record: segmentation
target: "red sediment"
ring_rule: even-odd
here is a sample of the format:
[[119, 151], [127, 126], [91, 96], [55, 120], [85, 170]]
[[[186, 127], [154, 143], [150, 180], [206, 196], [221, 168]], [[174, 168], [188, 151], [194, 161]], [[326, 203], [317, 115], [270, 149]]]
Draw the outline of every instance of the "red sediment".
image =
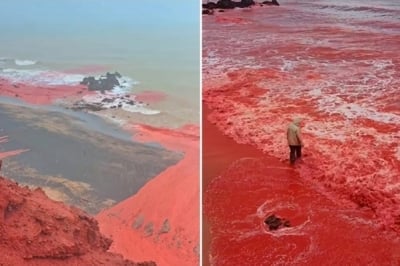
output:
[[[208, 119], [210, 112], [206, 105], [203, 105], [202, 114], [202, 144], [203, 148], [202, 153], [202, 182], [203, 206], [204, 206], [207, 196], [206, 192], [210, 183], [214, 178], [218, 176], [233, 162], [244, 157], [259, 157], [263, 156], [262, 152], [251, 146], [236, 143], [233, 139], [223, 135]], [[209, 261], [210, 249], [212, 235], [210, 230], [213, 227], [218, 230], [215, 226], [210, 226], [208, 212], [203, 207], [202, 225], [202, 265], [206, 266], [210, 265]]]
[[238, 17], [223, 15], [216, 15], [215, 17], [215, 21], [219, 23], [227, 23], [242, 24], [247, 23], [250, 21], [239, 17]]
[[156, 103], [164, 100], [167, 96], [165, 93], [152, 91], [143, 91], [136, 94], [135, 95], [135, 99], [138, 101], [149, 103]]
[[[139, 264], [126, 260], [120, 255], [108, 252], [112, 240], [105, 237], [100, 233], [97, 221], [80, 210], [49, 199], [40, 188], [33, 191], [26, 187], [22, 187], [11, 181], [0, 176], [0, 222], [0, 246], [2, 253], [0, 260], [0, 265], [133, 265], [156, 265], [152, 262], [146, 262]], [[0, 170], [4, 158], [17, 155], [28, 150], [14, 150], [0, 153]], [[1, 136], [0, 143], [8, 142], [7, 136]]]
[[[0, 160], [4, 159], [8, 157], [15, 156], [27, 151], [30, 151], [27, 149], [15, 149], [17, 150], [6, 151], [0, 152]], [[0, 136], [0, 143], [3, 143], [8, 142], [8, 136]]]
[[4, 152], [0, 152], [0, 160], [4, 159], [5, 158], [18, 155], [24, 152], [29, 151], [28, 149], [18, 149], [16, 150], [8, 151]]
[[[113, 207], [100, 213], [97, 217], [101, 230], [105, 235], [112, 236], [113, 242], [111, 250], [122, 254], [126, 257], [144, 260], [154, 259], [158, 265], [198, 265], [199, 247], [199, 131], [198, 126], [189, 125], [177, 130], [156, 128], [143, 125], [130, 127], [134, 135], [134, 141], [152, 142], [156, 141], [169, 149], [184, 152], [184, 158], [175, 165], [170, 167], [150, 181], [136, 194]], [[141, 245], [131, 244], [137, 242]]]
[[15, 84], [3, 79], [0, 79], [0, 96], [4, 96], [16, 98], [31, 104], [45, 105], [53, 103], [55, 100], [60, 99], [72, 97], [82, 97], [82, 96], [90, 93], [86, 87], [82, 86], [69, 86], [65, 85], [61, 86], [41, 86], [30, 84], [25, 84], [19, 83]]
[[97, 221], [80, 210], [49, 199], [41, 189], [31, 190], [26, 187], [22, 187], [0, 176], [0, 213], [0, 233], [1, 237], [0, 246], [2, 253], [0, 260], [0, 265], [133, 265], [156, 265], [151, 262], [138, 264], [125, 259], [121, 256], [107, 251], [112, 241], [100, 234]]

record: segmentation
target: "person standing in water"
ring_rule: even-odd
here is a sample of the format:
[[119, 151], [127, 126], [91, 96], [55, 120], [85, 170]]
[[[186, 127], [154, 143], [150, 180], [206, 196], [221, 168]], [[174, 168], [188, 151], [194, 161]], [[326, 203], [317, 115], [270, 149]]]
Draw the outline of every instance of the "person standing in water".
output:
[[301, 134], [300, 123], [301, 125], [301, 119], [299, 118], [295, 118], [289, 125], [287, 129], [287, 139], [290, 150], [290, 164], [294, 164], [296, 160], [297, 159], [301, 157], [301, 152], [302, 148], [304, 145]]

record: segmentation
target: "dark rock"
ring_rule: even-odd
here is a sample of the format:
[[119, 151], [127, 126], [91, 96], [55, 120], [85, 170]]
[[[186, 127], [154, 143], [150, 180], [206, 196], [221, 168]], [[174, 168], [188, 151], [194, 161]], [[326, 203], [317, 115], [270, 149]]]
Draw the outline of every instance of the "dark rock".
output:
[[165, 219], [161, 228], [160, 229], [159, 234], [161, 234], [168, 233], [170, 230], [170, 225], [168, 219]]
[[236, 7], [243, 8], [249, 7], [256, 4], [255, 3], [253, 0], [241, 0], [237, 5], [236, 3]]
[[236, 2], [235, 2], [231, 0], [219, 0], [217, 3], [217, 7], [219, 8], [228, 9], [232, 9], [236, 7]]
[[144, 228], [145, 236], [148, 237], [152, 235], [153, 235], [154, 227], [153, 223], [151, 222], [149, 222]]
[[[234, 1], [230, 0], [219, 0], [215, 3], [216, 2], [208, 2], [204, 4], [202, 4], [203, 9], [202, 14], [207, 14], [212, 15], [214, 9], [220, 9], [217, 11], [221, 12], [224, 12], [223, 9], [245, 8], [250, 7], [256, 4], [254, 0], [242, 0], [239, 2]], [[265, 1], [261, 4], [260, 4], [262, 7], [262, 4], [269, 5], [275, 5], [279, 6], [279, 3], [275, 0], [271, 0], [273, 1]]]
[[105, 98], [100, 102], [106, 103], [110, 103], [114, 101], [114, 99], [110, 98]]
[[217, 8], [217, 4], [213, 2], [207, 2], [209, 3], [202, 4], [202, 7], [206, 9], [213, 9]]
[[280, 4], [276, 1], [278, 0], [274, 0], [270, 1], [266, 1], [262, 2], [262, 4], [267, 5], [272, 5], [279, 6]]
[[93, 76], [87, 77], [84, 78], [80, 83], [80, 84], [88, 86], [88, 89], [92, 91], [100, 91], [103, 93], [106, 91], [112, 90], [115, 86], [119, 86], [120, 84], [117, 78], [121, 77], [120, 73], [116, 72], [114, 74], [107, 72], [105, 76], [101, 76], [100, 78], [96, 80]]
[[277, 217], [274, 213], [266, 218], [264, 222], [269, 228], [269, 230], [276, 230], [283, 227], [290, 227], [291, 225], [289, 221], [283, 218]]

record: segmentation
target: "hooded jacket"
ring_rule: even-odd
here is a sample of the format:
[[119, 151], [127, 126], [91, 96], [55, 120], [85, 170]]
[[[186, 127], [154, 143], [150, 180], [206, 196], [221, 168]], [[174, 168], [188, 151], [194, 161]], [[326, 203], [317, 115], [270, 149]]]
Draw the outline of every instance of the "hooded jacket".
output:
[[287, 135], [288, 145], [295, 145], [293, 146], [303, 145], [301, 134], [300, 125], [301, 119], [297, 118], [295, 119], [294, 119], [292, 123], [289, 124], [287, 131]]

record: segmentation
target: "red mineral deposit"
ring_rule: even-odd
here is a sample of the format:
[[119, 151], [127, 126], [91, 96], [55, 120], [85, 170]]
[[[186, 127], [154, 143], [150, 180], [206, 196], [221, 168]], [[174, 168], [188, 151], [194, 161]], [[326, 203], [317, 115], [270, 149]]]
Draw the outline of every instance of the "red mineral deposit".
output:
[[[110, 250], [123, 254], [126, 258], [136, 258], [140, 260], [148, 260], [152, 257], [158, 265], [198, 265], [200, 248], [199, 242], [199, 126], [189, 125], [177, 130], [157, 128], [143, 125], [129, 127], [133, 133], [135, 141], [150, 142], [158, 142], [166, 148], [184, 153], [184, 158], [175, 165], [170, 167], [147, 183], [138, 193], [113, 207], [100, 213], [97, 217], [102, 232], [106, 235], [112, 237], [114, 241]], [[141, 243], [136, 245], [131, 243]]]

